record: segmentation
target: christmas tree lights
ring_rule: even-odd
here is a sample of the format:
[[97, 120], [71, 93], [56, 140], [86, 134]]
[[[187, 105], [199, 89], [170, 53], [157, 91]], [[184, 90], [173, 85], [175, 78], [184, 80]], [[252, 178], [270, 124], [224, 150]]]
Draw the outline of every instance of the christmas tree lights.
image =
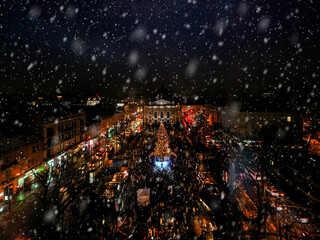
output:
[[155, 148], [154, 155], [159, 158], [163, 159], [168, 157], [170, 153], [169, 142], [169, 138], [167, 132], [163, 123], [161, 123], [157, 134], [157, 141], [155, 144]]

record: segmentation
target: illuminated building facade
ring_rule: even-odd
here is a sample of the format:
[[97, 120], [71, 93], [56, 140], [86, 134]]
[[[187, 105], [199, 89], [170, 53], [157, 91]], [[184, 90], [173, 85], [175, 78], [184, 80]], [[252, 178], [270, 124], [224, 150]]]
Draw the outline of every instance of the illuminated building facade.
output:
[[176, 123], [181, 121], [181, 107], [178, 103], [177, 105], [172, 101], [168, 101], [163, 99], [159, 99], [144, 106], [143, 117], [143, 124], [145, 125], [149, 125], [158, 124], [161, 122], [165, 123], [167, 125], [172, 125]]
[[253, 136], [258, 137], [261, 128], [267, 125], [271, 125], [275, 126], [279, 128], [284, 128], [287, 126], [294, 127], [302, 130], [301, 121], [298, 115], [293, 113], [279, 112], [242, 112], [224, 108], [219, 114], [219, 121], [224, 128], [228, 129], [239, 137], [244, 137]]
[[97, 97], [88, 98], [87, 101], [87, 106], [94, 106], [100, 103], [101, 99], [99, 96], [95, 96]]
[[44, 138], [43, 147], [43, 153], [44, 159], [50, 158], [50, 157], [62, 152], [67, 149], [77, 144], [86, 139], [86, 116], [83, 112], [81, 113], [58, 118], [52, 117], [47, 118], [43, 126], [43, 140]]
[[218, 108], [209, 104], [206, 104], [205, 107], [204, 111], [206, 122], [209, 126], [213, 126], [213, 124], [218, 123]]
[[31, 170], [37, 166], [41, 165], [43, 160], [42, 155], [42, 142], [40, 139], [32, 138], [24, 136], [17, 136], [9, 139], [2, 140], [0, 151], [0, 200], [7, 200], [5, 192], [8, 192], [8, 189], [11, 188], [13, 194], [20, 188], [25, 187], [33, 181], [33, 175]]

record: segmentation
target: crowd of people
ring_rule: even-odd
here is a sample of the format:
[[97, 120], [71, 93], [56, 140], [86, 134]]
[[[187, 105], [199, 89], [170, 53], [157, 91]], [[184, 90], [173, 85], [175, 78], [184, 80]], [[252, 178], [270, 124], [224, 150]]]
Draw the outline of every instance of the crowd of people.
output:
[[[168, 168], [164, 169], [156, 169], [153, 158], [148, 158], [148, 152], [141, 147], [140, 152], [140, 159], [132, 163], [130, 171], [130, 176], [124, 187], [127, 208], [122, 211], [122, 215], [127, 217], [125, 224], [117, 222], [118, 226], [113, 226], [113, 232], [118, 231], [117, 236], [120, 238], [126, 234], [126, 238], [139, 239], [191, 239], [195, 236], [206, 239], [207, 229], [203, 227], [203, 232], [196, 231], [195, 226], [196, 220], [205, 210], [198, 197], [200, 191], [203, 184], [198, 175], [198, 169], [200, 162], [196, 153], [190, 150], [189, 143], [181, 138], [178, 138], [173, 141], [178, 149], [177, 158], [171, 158]], [[147, 206], [139, 206], [136, 200], [136, 196], [137, 189], [150, 188], [150, 204]]]

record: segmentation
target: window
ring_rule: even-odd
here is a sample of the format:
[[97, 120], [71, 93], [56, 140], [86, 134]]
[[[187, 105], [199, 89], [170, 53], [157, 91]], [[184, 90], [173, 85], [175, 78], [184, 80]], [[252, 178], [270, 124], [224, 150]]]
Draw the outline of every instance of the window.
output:
[[169, 120], [170, 116], [170, 112], [167, 112], [167, 117]]
[[160, 114], [162, 120], [164, 117], [164, 113], [162, 112]]
[[22, 150], [20, 153], [20, 158], [23, 158], [24, 157], [23, 152]]
[[33, 153], [38, 152], [38, 145], [34, 146], [33, 147]]
[[48, 138], [47, 143], [49, 147], [54, 145], [54, 143], [53, 138]]
[[10, 161], [10, 157], [7, 157], [6, 159], [6, 163], [9, 163]]
[[158, 117], [158, 113], [156, 112], [154, 112], [154, 118], [157, 119]]
[[291, 122], [291, 117], [289, 115], [287, 118], [287, 122]]
[[51, 137], [55, 134], [54, 133], [52, 126], [51, 128], [48, 128], [47, 131], [47, 137]]
[[8, 179], [12, 178], [11, 177], [11, 171], [10, 170], [6, 171], [7, 180]]

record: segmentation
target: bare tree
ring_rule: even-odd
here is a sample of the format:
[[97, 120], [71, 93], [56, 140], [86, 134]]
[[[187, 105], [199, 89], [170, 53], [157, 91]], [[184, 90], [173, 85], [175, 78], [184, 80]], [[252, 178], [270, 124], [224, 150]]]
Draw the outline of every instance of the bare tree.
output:
[[35, 180], [38, 184], [38, 188], [34, 195], [36, 199], [35, 204], [36, 206], [34, 210], [30, 210], [28, 217], [28, 221], [33, 223], [29, 229], [30, 236], [42, 237], [49, 239], [56, 239], [56, 237], [61, 235], [63, 225], [61, 221], [63, 217], [67, 205], [65, 203], [65, 195], [69, 186], [73, 184], [74, 180], [79, 176], [78, 171], [74, 164], [70, 161], [65, 161], [55, 169], [49, 168], [42, 171], [38, 171], [31, 169], [35, 178]]

